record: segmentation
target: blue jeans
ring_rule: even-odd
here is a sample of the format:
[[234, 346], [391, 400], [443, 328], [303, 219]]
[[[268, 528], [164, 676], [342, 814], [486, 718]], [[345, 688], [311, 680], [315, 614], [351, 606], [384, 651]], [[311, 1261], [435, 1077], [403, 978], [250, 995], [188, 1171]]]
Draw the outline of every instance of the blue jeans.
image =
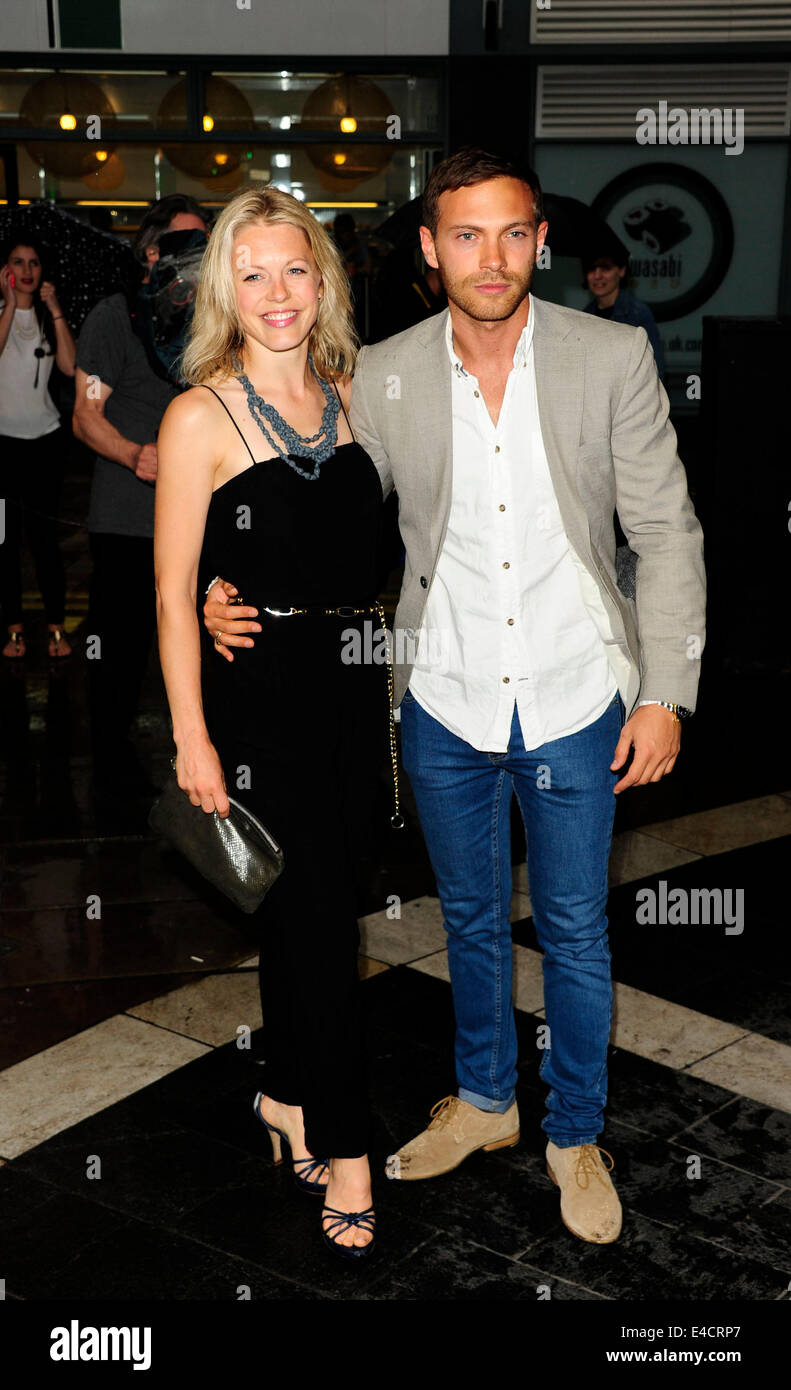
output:
[[482, 1109], [502, 1113], [514, 1102], [517, 1073], [517, 1044], [512, 999], [510, 804], [515, 791], [526, 829], [530, 894], [537, 937], [543, 952], [544, 1002], [551, 1046], [544, 1048], [538, 1074], [550, 1086], [543, 1129], [559, 1148], [598, 1141], [607, 1093], [606, 1056], [613, 1011], [606, 910], [607, 872], [615, 804], [613, 789], [619, 775], [609, 770], [624, 717], [618, 694], [603, 715], [585, 729], [526, 752], [515, 707], [507, 753], [482, 753], [443, 727], [407, 691], [401, 705], [402, 763], [409, 776], [442, 903], [457, 1029], [455, 1056], [460, 1098]]

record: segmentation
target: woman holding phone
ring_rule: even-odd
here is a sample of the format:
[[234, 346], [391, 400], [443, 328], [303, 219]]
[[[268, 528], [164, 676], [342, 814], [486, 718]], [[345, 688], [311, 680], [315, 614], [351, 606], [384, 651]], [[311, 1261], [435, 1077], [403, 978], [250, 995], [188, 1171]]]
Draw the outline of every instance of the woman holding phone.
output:
[[65, 376], [75, 376], [75, 343], [46, 266], [44, 247], [25, 229], [9, 232], [0, 249], [0, 497], [5, 500], [5, 537], [0, 549], [0, 598], [9, 637], [1, 654], [16, 661], [26, 655], [22, 600], [21, 550], [23, 527], [27, 533], [48, 623], [48, 656], [55, 659], [69, 656], [72, 650], [64, 634], [65, 602], [65, 572], [57, 537], [57, 515], [67, 438], [48, 388], [53, 362]]
[[[359, 868], [366, 858], [380, 758], [387, 752], [389, 666], [348, 662], [348, 630], [382, 620], [377, 598], [383, 503], [381, 482], [372, 459], [354, 439], [346, 415], [356, 354], [348, 282], [330, 236], [299, 201], [278, 189], [241, 192], [223, 209], [205, 253], [181, 375], [191, 386], [165, 412], [158, 439], [155, 563], [161, 661], [172, 716], [179, 786], [206, 813], [228, 814], [228, 790], [264, 822], [284, 850], [285, 869], [258, 910], [266, 1093], [255, 1098], [256, 1113], [270, 1131], [276, 1162], [286, 1139], [299, 1187], [323, 1196], [323, 1237], [335, 1252], [358, 1259], [373, 1249], [375, 1224], [367, 1154], [369, 1129], [357, 960]], [[243, 601], [259, 609], [259, 640], [220, 661], [197, 615], [206, 588], [221, 573], [234, 573]]]

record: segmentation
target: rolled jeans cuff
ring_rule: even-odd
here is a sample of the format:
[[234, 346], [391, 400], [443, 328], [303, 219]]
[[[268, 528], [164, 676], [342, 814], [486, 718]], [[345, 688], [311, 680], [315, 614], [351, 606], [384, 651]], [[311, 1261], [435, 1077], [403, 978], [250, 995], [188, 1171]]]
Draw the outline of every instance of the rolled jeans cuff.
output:
[[581, 1146], [584, 1145], [597, 1145], [599, 1136], [598, 1134], [591, 1137], [587, 1136], [571, 1135], [555, 1136], [551, 1133], [547, 1133], [547, 1137], [557, 1148], [561, 1149]]
[[459, 1099], [483, 1111], [500, 1114], [505, 1113], [515, 1102], [515, 1091], [507, 1100], [497, 1100], [460, 1088], [458, 1093]]

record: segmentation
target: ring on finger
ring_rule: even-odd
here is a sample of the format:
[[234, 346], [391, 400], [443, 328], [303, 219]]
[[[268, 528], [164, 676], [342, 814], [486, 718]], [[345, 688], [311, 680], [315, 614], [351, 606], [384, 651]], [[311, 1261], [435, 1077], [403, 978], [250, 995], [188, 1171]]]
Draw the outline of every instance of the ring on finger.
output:
[[221, 640], [222, 636], [222, 632], [219, 630], [217, 630], [214, 635], [215, 645], [222, 645]]

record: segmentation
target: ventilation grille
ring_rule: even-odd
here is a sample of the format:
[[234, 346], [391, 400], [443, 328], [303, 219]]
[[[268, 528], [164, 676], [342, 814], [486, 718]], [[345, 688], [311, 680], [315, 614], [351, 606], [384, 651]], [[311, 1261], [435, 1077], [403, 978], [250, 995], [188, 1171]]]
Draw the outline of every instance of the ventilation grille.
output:
[[791, 128], [791, 64], [773, 65], [638, 66], [586, 67], [578, 66], [541, 66], [538, 71], [536, 119], [536, 139], [635, 138], [636, 112], [642, 108], [658, 109], [658, 103], [665, 100], [669, 107], [743, 109], [746, 137], [787, 136]]
[[723, 43], [766, 42], [791, 39], [791, 0], [745, 0], [731, 4], [716, 0], [595, 0], [556, 0], [551, 9], [541, 9], [531, 6], [531, 42], [541, 44], [578, 44], [718, 42]]

